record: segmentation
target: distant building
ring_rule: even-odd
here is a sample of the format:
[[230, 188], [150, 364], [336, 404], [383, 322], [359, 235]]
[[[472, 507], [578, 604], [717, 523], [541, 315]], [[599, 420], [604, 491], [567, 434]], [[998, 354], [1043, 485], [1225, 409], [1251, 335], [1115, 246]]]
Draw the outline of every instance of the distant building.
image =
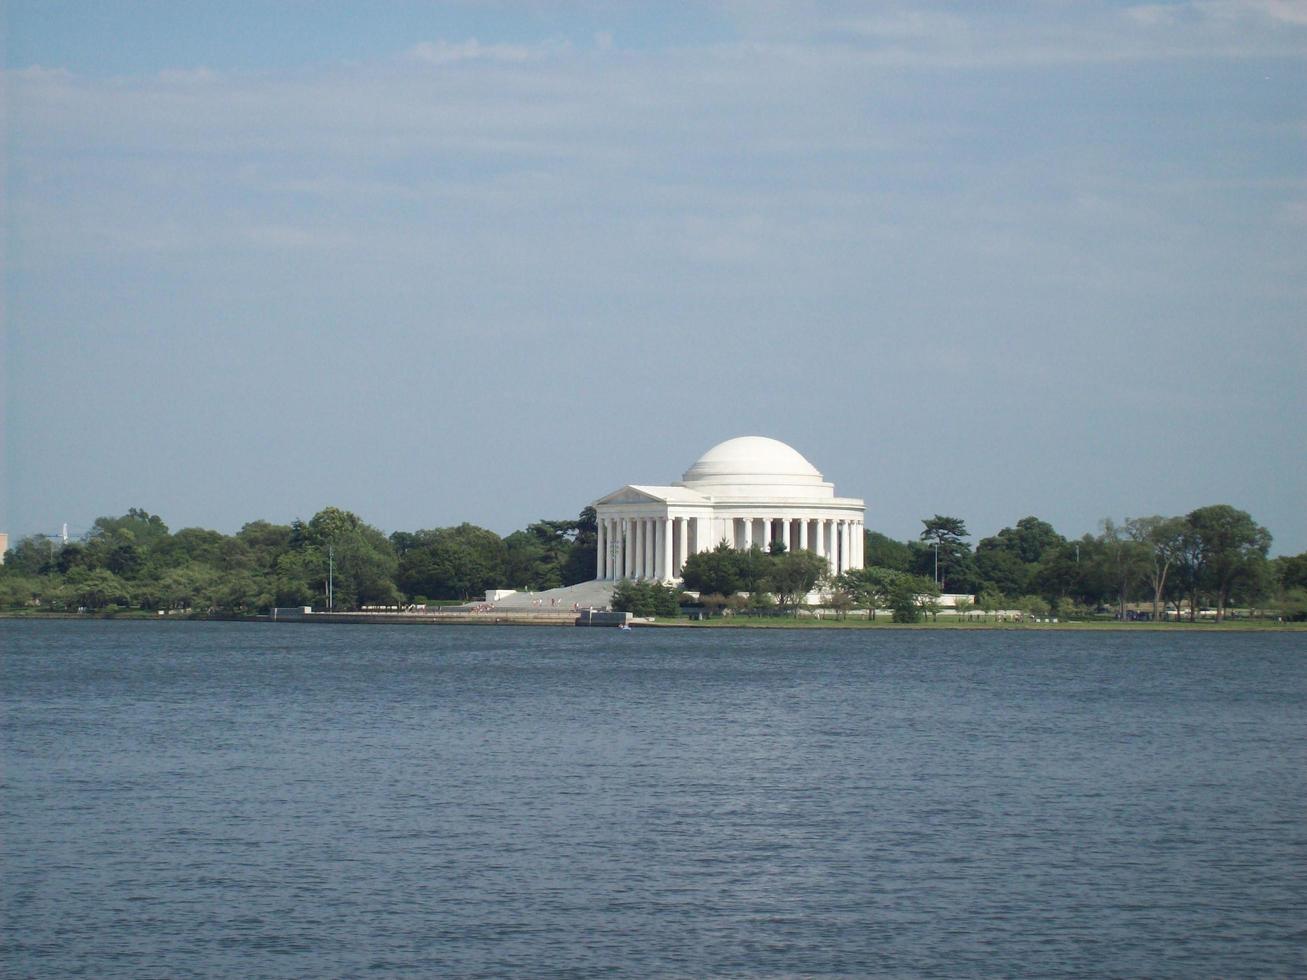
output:
[[727, 440], [704, 453], [675, 485], [627, 485], [595, 502], [598, 528], [597, 580], [627, 579], [678, 580], [688, 556], [715, 548], [722, 541], [742, 551], [756, 545], [766, 550], [772, 542], [782, 542], [788, 550], [809, 550], [828, 560], [833, 574], [863, 567], [863, 531], [865, 508], [863, 499], [835, 497], [834, 486], [798, 452], [781, 441], [751, 435]]

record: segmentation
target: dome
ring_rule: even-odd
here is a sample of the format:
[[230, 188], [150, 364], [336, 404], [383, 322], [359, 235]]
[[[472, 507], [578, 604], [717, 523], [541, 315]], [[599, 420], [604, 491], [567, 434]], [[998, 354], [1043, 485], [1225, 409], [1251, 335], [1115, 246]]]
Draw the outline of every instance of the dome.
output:
[[822, 474], [805, 458], [789, 445], [774, 439], [758, 436], [745, 436], [727, 440], [709, 449], [683, 475], [681, 484], [711, 497], [794, 497], [833, 496], [833, 487], [823, 481]]

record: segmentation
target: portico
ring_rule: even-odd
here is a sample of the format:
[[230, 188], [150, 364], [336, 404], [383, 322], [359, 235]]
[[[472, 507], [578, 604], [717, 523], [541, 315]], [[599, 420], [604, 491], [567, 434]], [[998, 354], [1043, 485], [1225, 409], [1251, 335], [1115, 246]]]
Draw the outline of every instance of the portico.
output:
[[735, 549], [767, 548], [781, 541], [788, 550], [809, 550], [828, 560], [833, 575], [862, 566], [864, 505], [861, 499], [835, 497], [833, 486], [802, 456], [784, 443], [761, 437], [741, 437], [716, 445], [695, 463], [677, 484], [666, 486], [628, 485], [595, 502], [598, 525], [597, 579], [613, 581], [623, 579], [676, 580], [689, 557], [725, 542]]

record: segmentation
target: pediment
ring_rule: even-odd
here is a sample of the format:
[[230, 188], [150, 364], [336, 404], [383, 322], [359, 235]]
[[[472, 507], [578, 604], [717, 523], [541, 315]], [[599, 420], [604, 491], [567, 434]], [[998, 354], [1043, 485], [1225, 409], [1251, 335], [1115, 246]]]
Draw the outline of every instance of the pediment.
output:
[[602, 505], [657, 503], [665, 503], [666, 499], [634, 486], [628, 485], [605, 496], [595, 502], [595, 506]]

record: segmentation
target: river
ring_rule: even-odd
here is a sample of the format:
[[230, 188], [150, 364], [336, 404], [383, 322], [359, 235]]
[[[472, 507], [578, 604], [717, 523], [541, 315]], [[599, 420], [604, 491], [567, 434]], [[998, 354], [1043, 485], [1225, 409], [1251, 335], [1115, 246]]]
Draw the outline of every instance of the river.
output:
[[17, 976], [434, 976], [1299, 975], [1307, 973], [1307, 641], [1305, 633], [634, 630], [3, 620], [3, 972]]

